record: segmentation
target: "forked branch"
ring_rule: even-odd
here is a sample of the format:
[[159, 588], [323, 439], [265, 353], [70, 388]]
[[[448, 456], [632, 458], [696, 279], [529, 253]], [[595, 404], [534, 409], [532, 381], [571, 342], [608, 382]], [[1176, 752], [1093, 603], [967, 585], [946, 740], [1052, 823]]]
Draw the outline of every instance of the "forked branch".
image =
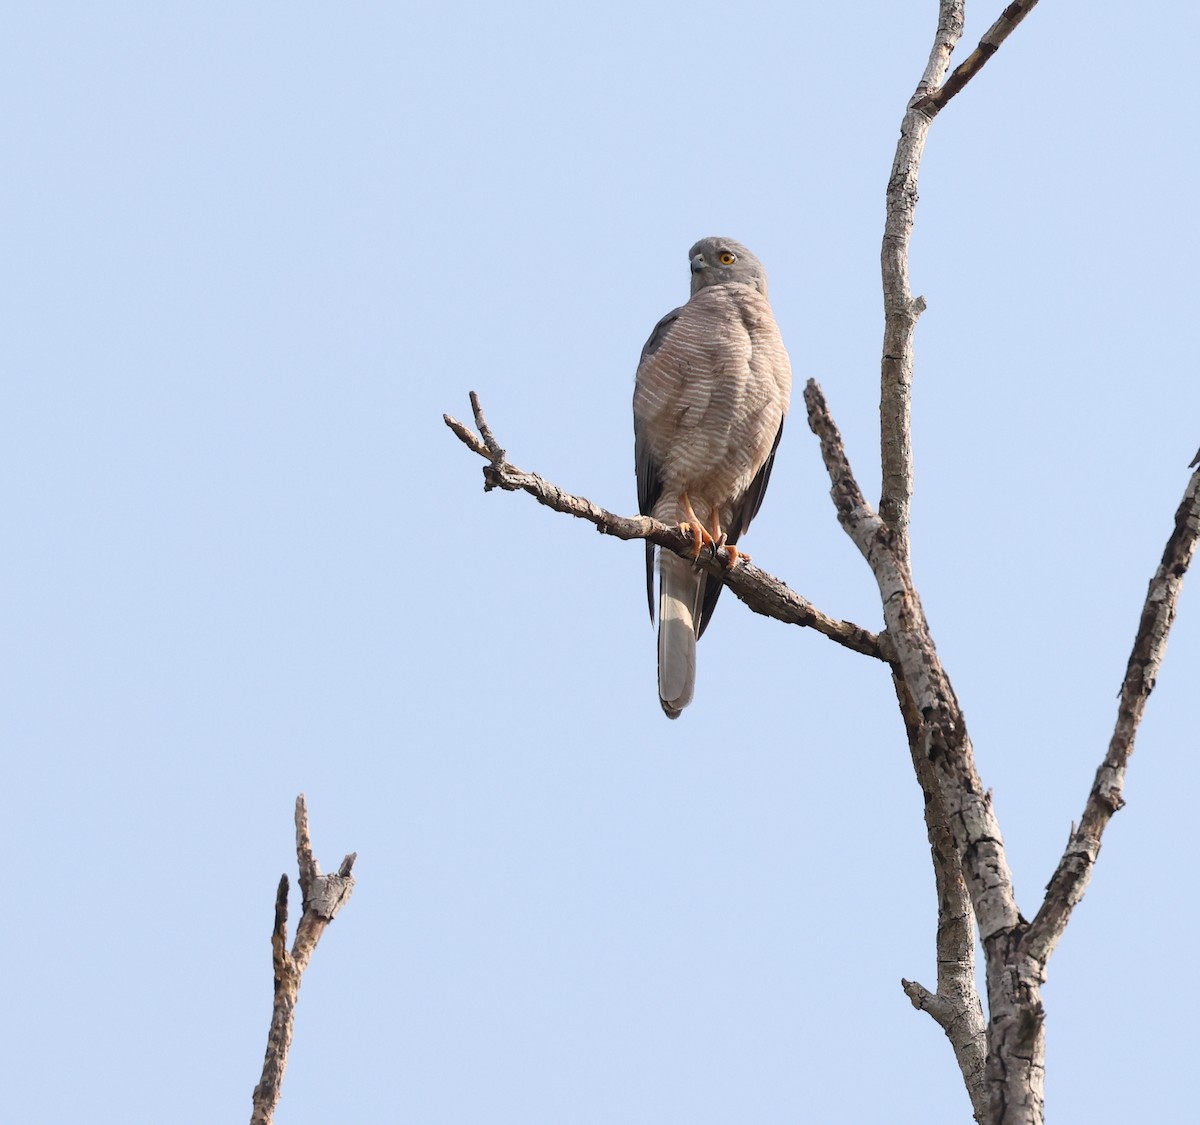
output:
[[984, 35], [971, 55], [959, 65], [940, 87], [921, 98], [914, 107], [933, 118], [978, 73], [1025, 17], [1036, 5], [1039, 0], [1016, 0], [1005, 8], [1000, 16]]
[[251, 1125], [271, 1125], [279, 1098], [293, 1035], [295, 1012], [302, 976], [325, 929], [349, 899], [354, 885], [352, 869], [357, 854], [347, 854], [335, 874], [322, 875], [312, 847], [305, 798], [300, 794], [295, 807], [296, 846], [302, 902], [302, 912], [292, 950], [287, 950], [288, 878], [284, 873], [277, 888], [274, 923], [271, 942], [274, 971], [274, 1001], [262, 1076], [254, 1091]]

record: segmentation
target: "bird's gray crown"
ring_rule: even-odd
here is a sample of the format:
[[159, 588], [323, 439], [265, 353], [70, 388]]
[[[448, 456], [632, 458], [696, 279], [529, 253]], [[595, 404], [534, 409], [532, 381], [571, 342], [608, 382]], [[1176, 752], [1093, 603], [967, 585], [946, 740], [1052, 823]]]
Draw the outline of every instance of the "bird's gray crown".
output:
[[694, 244], [689, 252], [691, 275], [691, 291], [693, 295], [706, 286], [734, 283], [752, 284], [763, 294], [767, 296], [767, 277], [763, 265], [753, 253], [735, 240], [718, 237], [706, 237]]

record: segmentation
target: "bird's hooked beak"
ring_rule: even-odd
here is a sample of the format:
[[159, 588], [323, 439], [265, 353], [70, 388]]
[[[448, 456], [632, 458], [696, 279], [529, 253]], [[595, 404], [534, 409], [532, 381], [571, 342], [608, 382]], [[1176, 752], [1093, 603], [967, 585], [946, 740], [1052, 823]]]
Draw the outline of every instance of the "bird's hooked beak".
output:
[[700, 273], [707, 267], [702, 253], [698, 253], [691, 258], [690, 268], [693, 275]]

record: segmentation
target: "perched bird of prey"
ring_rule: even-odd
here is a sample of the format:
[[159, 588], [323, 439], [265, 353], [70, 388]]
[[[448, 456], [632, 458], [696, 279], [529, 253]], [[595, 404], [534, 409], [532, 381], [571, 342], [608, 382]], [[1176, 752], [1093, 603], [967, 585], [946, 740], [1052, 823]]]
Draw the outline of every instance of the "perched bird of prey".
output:
[[[643, 349], [637, 372], [634, 399], [635, 458], [640, 513], [682, 528], [693, 536], [697, 559], [703, 544], [725, 545], [736, 566], [735, 545], [761, 507], [791, 394], [791, 365], [768, 300], [766, 273], [758, 258], [735, 240], [712, 237], [700, 240], [690, 249], [691, 295], [688, 302], [660, 319]], [[677, 718], [694, 694], [696, 642], [711, 616], [723, 584], [671, 552], [658, 553], [658, 673], [660, 702], [668, 717]], [[652, 622], [654, 618], [655, 547], [646, 543], [647, 587]]]

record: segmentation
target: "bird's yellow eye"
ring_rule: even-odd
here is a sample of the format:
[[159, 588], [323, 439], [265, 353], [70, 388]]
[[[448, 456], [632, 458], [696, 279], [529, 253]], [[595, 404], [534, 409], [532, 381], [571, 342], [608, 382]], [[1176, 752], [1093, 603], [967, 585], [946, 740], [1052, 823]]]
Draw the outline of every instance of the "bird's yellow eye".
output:
[[722, 265], [729, 266], [733, 264], [737, 260], [735, 254], [729, 251], [722, 251], [719, 256], [719, 260]]

